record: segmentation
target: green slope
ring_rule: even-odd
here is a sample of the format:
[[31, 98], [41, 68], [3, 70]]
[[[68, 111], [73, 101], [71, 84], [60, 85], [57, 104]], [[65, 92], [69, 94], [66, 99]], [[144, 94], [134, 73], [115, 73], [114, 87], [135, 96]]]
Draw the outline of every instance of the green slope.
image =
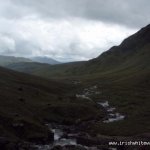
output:
[[27, 58], [20, 57], [8, 56], [4, 56], [0, 55], [0, 66], [6, 66], [13, 63], [26, 62], [31, 62], [33, 61]]
[[31, 57], [31, 60], [34, 62], [44, 63], [53, 65], [56, 64], [60, 64], [60, 62], [59, 62], [54, 59], [49, 57], [43, 57], [45, 56], [41, 57], [43, 56], [39, 56], [35, 57]]
[[[108, 99], [112, 105], [116, 107], [118, 111], [126, 115], [125, 121], [113, 123], [108, 125], [99, 123], [91, 125], [91, 132], [107, 134], [118, 135], [129, 135], [138, 134], [146, 132], [150, 132], [150, 120], [149, 122], [150, 114], [149, 110], [150, 106], [150, 43], [150, 24], [142, 29], [138, 32], [126, 39], [118, 46], [113, 47], [95, 59], [85, 62], [77, 62], [52, 66], [48, 65], [41, 66], [41, 64], [26, 63], [20, 64], [13, 64], [7, 67], [20, 71], [27, 72], [36, 75], [48, 78], [64, 79], [71, 80], [76, 80], [81, 81], [82, 85], [78, 85], [78, 89], [86, 88], [90, 86], [96, 85], [98, 86], [98, 90], [102, 91], [102, 94], [97, 96], [93, 96], [94, 100], [103, 100]], [[30, 66], [34, 65], [33, 66], [33, 68], [30, 71]]]
[[[13, 140], [24, 140], [28, 141], [31, 139], [38, 137], [48, 138], [49, 130], [45, 126], [45, 121], [57, 122], [60, 123], [64, 122], [73, 123], [79, 119], [86, 119], [92, 116], [99, 115], [99, 110], [95, 107], [93, 103], [89, 102], [85, 102], [77, 100], [72, 92], [74, 88], [72, 85], [67, 84], [63, 82], [58, 82], [53, 80], [49, 80], [43, 79], [38, 77], [16, 72], [6, 69], [0, 67], [0, 137], [8, 137]], [[74, 101], [71, 100], [74, 96]]]
[[105, 52], [95, 59], [85, 62], [77, 62], [64, 64], [56, 65], [52, 66], [48, 65], [33, 63], [17, 63], [9, 65], [7, 67], [15, 70], [30, 73], [36, 75], [42, 76], [47, 78], [56, 77], [69, 77], [67, 76], [74, 77], [83, 75], [86, 76], [93, 74], [90, 78], [95, 74], [99, 74], [99, 76], [100, 76], [108, 74], [108, 77], [111, 73], [113, 74], [116, 72], [123, 72], [126, 74], [131, 71], [131, 73], [137, 71], [141, 72], [144, 68], [147, 71], [149, 71], [149, 67], [150, 61], [149, 62], [150, 50], [150, 25], [149, 25], [144, 28], [143, 28], [138, 32], [123, 41], [119, 46], [115, 46], [113, 47], [109, 50]]

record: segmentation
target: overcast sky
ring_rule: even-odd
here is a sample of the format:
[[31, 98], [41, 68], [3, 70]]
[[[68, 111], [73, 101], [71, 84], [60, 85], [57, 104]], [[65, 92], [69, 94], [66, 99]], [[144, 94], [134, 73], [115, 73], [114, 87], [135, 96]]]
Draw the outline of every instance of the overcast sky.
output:
[[29, 57], [34, 56], [47, 56], [52, 57], [60, 61], [70, 61], [87, 60], [96, 57], [102, 53], [103, 51], [108, 50], [111, 46], [120, 44], [121, 41], [125, 38], [139, 30], [140, 28], [145, 26], [150, 23], [150, 0], [0, 0], [0, 55], [9, 55]]

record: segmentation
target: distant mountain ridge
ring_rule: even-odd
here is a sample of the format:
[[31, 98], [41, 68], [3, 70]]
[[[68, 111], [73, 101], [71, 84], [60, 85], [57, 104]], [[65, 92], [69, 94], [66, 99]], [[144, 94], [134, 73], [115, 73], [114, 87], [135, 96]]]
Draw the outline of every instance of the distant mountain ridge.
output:
[[60, 64], [61, 63], [49, 57], [37, 56], [39, 57], [26, 58], [22, 57], [8, 56], [0, 55], [0, 66], [4, 66], [2, 67], [7, 66], [12, 64], [25, 63], [33, 63], [31, 62], [35, 63], [39, 63], [39, 66], [41, 62], [42, 64], [40, 65], [44, 64], [48, 64], [52, 65], [56, 64]]
[[[88, 61], [82, 62], [76, 62], [56, 65], [44, 67], [38, 67], [38, 65], [35, 67], [33, 72], [29, 72], [32, 74], [42, 76], [47, 78], [56, 77], [62, 77], [75, 76], [88, 75], [92, 78], [91, 74], [100, 74], [97, 76], [108, 73], [111, 75], [113, 71], [114, 72], [122, 72], [121, 69], [125, 72], [132, 72], [136, 73], [140, 72], [144, 68], [147, 73], [150, 68], [150, 25], [148, 25], [136, 33], [129, 37], [124, 40], [119, 46], [115, 46], [106, 51], [96, 58]], [[21, 71], [26, 72], [26, 69], [30, 67], [28, 63], [23, 63], [23, 65], [18, 63], [8, 67], [10, 68], [19, 71], [21, 67]]]
[[21, 57], [7, 56], [0, 55], [0, 66], [5, 66], [13, 63], [26, 62], [31, 62], [33, 61], [27, 58]]
[[60, 62], [56, 61], [56, 60], [49, 57], [43, 56], [45, 57], [40, 56], [36, 56], [38, 57], [31, 57], [30, 59], [33, 61], [41, 63], [45, 63], [53, 65], [54, 64], [60, 64]]

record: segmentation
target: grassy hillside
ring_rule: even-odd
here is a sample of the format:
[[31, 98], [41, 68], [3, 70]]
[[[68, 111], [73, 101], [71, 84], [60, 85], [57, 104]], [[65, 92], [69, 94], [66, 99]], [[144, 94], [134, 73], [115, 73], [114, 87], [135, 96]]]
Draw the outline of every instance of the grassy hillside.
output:
[[63, 123], [63, 122], [72, 123], [76, 122], [76, 120], [80, 119], [82, 120], [90, 118], [93, 116], [101, 115], [99, 110], [94, 106], [94, 103], [90, 102], [84, 102], [76, 99], [72, 91], [76, 88], [71, 85], [51, 80], [48, 80], [33, 76], [21, 73], [18, 73], [4, 68], [0, 68], [0, 137], [7, 137], [16, 140], [25, 140], [29, 141], [35, 138], [45, 138], [47, 139], [50, 134], [49, 130], [44, 125], [46, 121], [56, 122]]
[[97, 74], [97, 76], [106, 76], [106, 74], [111, 76], [111, 74], [115, 74], [115, 72], [121, 72], [121, 74], [131, 72], [130, 74], [135, 72], [135, 70], [140, 72], [144, 69], [149, 72], [149, 67], [150, 63], [149, 59], [150, 53], [150, 25], [149, 25], [147, 26], [128, 38], [123, 41], [119, 46], [115, 46], [98, 57], [94, 59], [90, 60], [86, 62], [79, 62], [69, 63], [57, 65], [53, 65], [53, 66], [35, 63], [17, 63], [9, 65], [7, 67], [15, 70], [30, 73], [36, 75], [42, 76], [47, 78], [56, 77], [56, 78], [63, 77], [75, 77], [86, 76], [90, 76], [91, 79], [94, 74]]
[[60, 64], [60, 62], [56, 61], [56, 60], [49, 57], [46, 57], [38, 56], [36, 57], [31, 57], [31, 60], [34, 62], [44, 63], [53, 65], [56, 64]]
[[[57, 77], [55, 78], [69, 76], [73, 76], [77, 74], [81, 74], [80, 70], [78, 69], [81, 69], [80, 66], [85, 66], [83, 65], [87, 62], [77, 62], [67, 63], [55, 65], [51, 65], [38, 63], [33, 62], [29, 63], [27, 62], [24, 62], [20, 63], [15, 63], [5, 66], [6, 67], [10, 69], [11, 69], [22, 72], [29, 73], [35, 75], [41, 76], [46, 78], [50, 78]], [[77, 72], [76, 73], [76, 68], [79, 71]]]
[[77, 84], [77, 89], [82, 91], [85, 88], [95, 85], [98, 85], [98, 90], [102, 93], [98, 95], [93, 95], [93, 98], [95, 101], [100, 100], [109, 100], [112, 106], [115, 106], [119, 112], [121, 112], [126, 115], [126, 119], [121, 122], [117, 122], [106, 125], [101, 123], [91, 124], [91, 130], [88, 128], [87, 130], [92, 132], [99, 133], [115, 135], [131, 135], [145, 133], [143, 132], [150, 133], [150, 120], [149, 122], [150, 114], [149, 110], [150, 106], [150, 43], [150, 25], [149, 25], [142, 29], [138, 32], [126, 39], [118, 46], [113, 47], [95, 59], [85, 62], [79, 62], [63, 64], [54, 66], [29, 63], [18, 63], [7, 66], [12, 69], [48, 78], [63, 79], [67, 81], [70, 80], [75, 80], [80, 81], [79, 87]]
[[22, 62], [31, 62], [33, 61], [27, 58], [20, 57], [8, 56], [4, 56], [0, 55], [0, 66], [6, 66], [10, 64]]

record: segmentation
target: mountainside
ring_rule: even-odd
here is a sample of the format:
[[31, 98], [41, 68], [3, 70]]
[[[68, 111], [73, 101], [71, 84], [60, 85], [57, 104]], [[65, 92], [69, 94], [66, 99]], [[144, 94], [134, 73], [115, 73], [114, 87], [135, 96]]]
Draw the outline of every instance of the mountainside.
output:
[[[1, 122], [0, 127], [0, 132], [2, 136], [9, 137], [16, 139], [20, 138], [27, 141], [32, 140], [38, 137], [47, 137], [49, 133], [47, 128], [43, 124], [47, 122], [53, 123], [54, 122], [60, 125], [73, 125], [83, 134], [85, 141], [89, 140], [89, 136], [85, 137], [87, 134], [99, 140], [99, 135], [120, 136], [132, 136], [149, 138], [150, 128], [150, 80], [150, 25], [142, 29], [138, 32], [126, 39], [118, 46], [113, 47], [95, 59], [83, 62], [75, 62], [63, 64], [52, 65], [33, 62], [28, 62], [14, 63], [7, 65], [7, 67], [21, 72], [20, 73], [8, 69], [0, 68], [0, 118]], [[123, 113], [123, 119], [116, 121], [107, 123], [103, 122], [109, 119], [114, 120], [116, 116], [118, 116]], [[110, 110], [105, 110], [98, 104], [102, 104], [109, 108], [109, 103], [114, 111]], [[19, 130], [15, 127], [19, 124]], [[24, 127], [20, 129], [20, 124]], [[28, 75], [30, 74], [33, 74], [37, 76]], [[57, 80], [49, 79], [53, 78]], [[22, 132], [24, 133], [22, 137]]]
[[[26, 140], [28, 140], [31, 138], [35, 138], [39, 136], [44, 137], [48, 136], [48, 131], [43, 125], [42, 120], [43, 118], [39, 116], [39, 113], [41, 113], [43, 108], [47, 106], [48, 103], [52, 103], [53, 101], [57, 100], [57, 94], [63, 95], [65, 91], [65, 85], [58, 83], [55, 81], [50, 81], [39, 78], [32, 76], [20, 73], [19, 73], [6, 69], [0, 67], [0, 118], [1, 122], [0, 127], [0, 136], [3, 137], [8, 137], [12, 139], [17, 140], [18, 138]], [[25, 126], [19, 131], [20, 126], [24, 125], [22, 126]]]
[[53, 59], [48, 57], [43, 57], [39, 56], [37, 57], [32, 57], [31, 60], [35, 62], [43, 63], [52, 64], [50, 65], [59, 64], [61, 63]]
[[39, 69], [39, 73], [41, 69], [42, 70], [45, 70], [49, 68], [50, 66], [51, 68], [51, 65], [43, 63], [31, 62], [22, 62], [18, 63], [13, 63], [6, 66], [5, 67], [12, 69], [16, 71], [23, 72], [31, 74], [34, 74], [35, 71], [37, 73]]
[[23, 62], [19, 63], [13, 63], [6, 66], [4, 67], [6, 67], [13, 70], [22, 72], [27, 73], [28, 73], [39, 76], [47, 78], [60, 77], [71, 76], [76, 75], [76, 72], [74, 75], [74, 71], [78, 70], [77, 74], [81, 74], [80, 73], [80, 66], [84, 66], [82, 65], [86, 63], [87, 62], [78, 62], [66, 63], [54, 65], [45, 64], [41, 63], [31, 62], [27, 63], [29, 62]]
[[[48, 80], [38, 77], [30, 75], [17, 72], [7, 69], [0, 67], [0, 148], [3, 149], [2, 145], [7, 145], [9, 140], [12, 142], [22, 142], [20, 141], [37, 142], [39, 140], [44, 143], [53, 141], [53, 133], [45, 125], [46, 121], [61, 123], [65, 122], [70, 123], [75, 123], [77, 119], [83, 120], [81, 119], [91, 118], [91, 116], [95, 116], [99, 114], [98, 109], [94, 105], [94, 103], [83, 101], [77, 100], [73, 92], [75, 87], [73, 85], [62, 82], [58, 82], [53, 80]], [[14, 149], [12, 148], [5, 148], [8, 149]]]
[[[149, 59], [150, 55], [150, 25], [148, 25], [133, 35], [124, 40], [119, 46], [115, 46], [113, 47], [109, 50], [105, 52], [98, 57], [89, 61], [85, 62], [79, 62], [69, 63], [51, 66], [47, 66], [42, 68], [37, 65], [34, 69], [32, 73], [32, 71], [29, 73], [36, 75], [42, 76], [47, 78], [56, 77], [79, 76], [83, 75], [86, 76], [92, 74], [99, 74], [96, 76], [100, 76], [104, 74], [108, 74], [118, 72], [130, 72], [137, 73], [143, 71], [143, 69], [147, 72], [149, 71], [150, 67], [150, 63]], [[30, 67], [28, 63], [21, 63], [23, 64], [16, 63], [18, 64], [13, 64], [7, 67], [20, 71], [26, 72], [26, 68], [30, 68]]]
[[[111, 69], [114, 67], [116, 68], [117, 66], [122, 65], [131, 61], [131, 66], [134, 62], [134, 64], [142, 63], [142, 64], [147, 62], [148, 63], [149, 63], [148, 58], [150, 55], [150, 49], [149, 51], [150, 45], [150, 25], [148, 25], [133, 35], [124, 40], [119, 46], [115, 46], [111, 48], [95, 59], [91, 60], [91, 64], [93, 63], [97, 63], [101, 69]], [[129, 60], [132, 59], [133, 57], [133, 60]]]
[[27, 58], [20, 57], [8, 56], [4, 56], [0, 55], [0, 66], [6, 66], [13, 63], [26, 62], [31, 62], [33, 61]]

